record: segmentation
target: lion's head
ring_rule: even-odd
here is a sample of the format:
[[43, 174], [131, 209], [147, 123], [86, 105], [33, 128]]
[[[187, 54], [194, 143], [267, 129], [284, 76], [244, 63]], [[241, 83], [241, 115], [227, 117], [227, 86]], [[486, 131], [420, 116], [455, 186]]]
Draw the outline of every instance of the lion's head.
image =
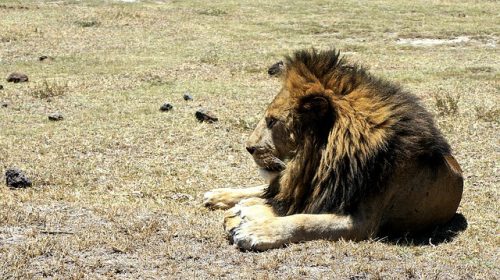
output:
[[258, 124], [254, 131], [251, 135], [247, 143], [247, 150], [253, 157], [258, 166], [260, 167], [261, 175], [265, 178], [270, 181], [278, 175], [281, 171], [285, 169], [285, 161], [293, 157], [296, 146], [294, 132], [291, 128], [290, 123], [291, 116], [290, 111], [282, 106], [287, 106], [289, 94], [283, 90], [274, 100], [266, 111], [264, 116]]
[[283, 214], [303, 213], [342, 212], [354, 208], [362, 197], [379, 190], [391, 174], [394, 165], [411, 156], [432, 157], [433, 153], [449, 153], [449, 147], [434, 126], [429, 114], [420, 106], [414, 96], [404, 93], [396, 86], [372, 77], [362, 68], [347, 64], [335, 50], [319, 52], [313, 50], [296, 52], [293, 56], [287, 57], [279, 75], [283, 82], [282, 88], [268, 107], [264, 116], [248, 140], [247, 149], [263, 172], [271, 181], [266, 196]]

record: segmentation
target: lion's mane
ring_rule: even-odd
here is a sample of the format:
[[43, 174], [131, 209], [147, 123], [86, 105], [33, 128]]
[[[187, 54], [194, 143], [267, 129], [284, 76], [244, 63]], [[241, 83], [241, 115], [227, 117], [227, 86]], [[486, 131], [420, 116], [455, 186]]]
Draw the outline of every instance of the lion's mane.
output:
[[[396, 85], [370, 75], [364, 68], [349, 64], [334, 50], [320, 52], [312, 51], [299, 51], [285, 60], [285, 72], [282, 76], [284, 86], [290, 93], [290, 116], [286, 124], [295, 137], [297, 147], [292, 158], [288, 159], [286, 167], [276, 179], [272, 181], [264, 196], [282, 216], [299, 213], [348, 213], [354, 210], [364, 198], [381, 192], [397, 168], [410, 159], [438, 163], [444, 154], [450, 154], [450, 147], [436, 128], [429, 113], [424, 109], [415, 96], [403, 90]], [[329, 107], [319, 116], [303, 111], [304, 103], [319, 96], [326, 98]]]

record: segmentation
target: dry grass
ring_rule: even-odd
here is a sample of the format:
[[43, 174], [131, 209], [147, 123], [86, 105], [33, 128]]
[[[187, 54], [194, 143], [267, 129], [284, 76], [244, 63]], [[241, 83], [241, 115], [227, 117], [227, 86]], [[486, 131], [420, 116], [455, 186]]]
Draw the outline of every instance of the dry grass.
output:
[[[26, 84], [3, 84], [5, 89], [0, 91], [0, 101], [9, 105], [0, 109], [0, 165], [3, 170], [14, 165], [24, 169], [34, 181], [34, 188], [13, 191], [0, 184], [0, 278], [105, 279], [169, 278], [188, 279], [194, 278], [375, 279], [395, 278], [452, 279], [499, 279], [499, 240], [498, 109], [499, 99], [498, 4], [493, 1], [327, 1], [149, 1], [131, 3], [112, 1], [6, 1], [0, 7], [0, 77], [15, 71], [27, 73], [31, 81]], [[356, 243], [315, 241], [261, 253], [242, 253], [230, 246], [223, 235], [221, 224], [222, 213], [209, 211], [199, 206], [202, 193], [215, 187], [256, 185], [262, 182], [244, 148], [245, 140], [279, 86], [278, 81], [267, 77], [266, 68], [295, 49], [307, 47], [327, 48], [334, 45], [344, 51], [347, 59], [368, 65], [373, 73], [399, 83], [421, 97], [426, 106], [436, 114], [437, 122], [451, 143], [466, 176], [464, 197], [459, 211], [467, 219], [468, 227], [451, 241], [438, 244], [410, 245], [402, 239], [398, 242], [370, 241]], [[54, 80], [67, 87], [65, 93], [49, 101], [29, 94], [29, 87]], [[456, 113], [439, 116], [434, 98], [435, 94], [461, 96]], [[200, 106], [212, 110], [221, 120], [214, 124], [197, 123], [194, 113]], [[64, 112], [65, 121], [50, 123], [45, 115], [55, 111]], [[439, 39], [442, 44], [427, 46], [419, 41], [397, 41], [401, 38], [410, 40]], [[166, 101], [174, 105], [173, 111], [160, 112], [159, 108]], [[181, 97], [188, 90], [195, 100], [187, 103]], [[37, 61], [42, 54], [52, 57], [50, 61]], [[449, 41], [459, 36], [467, 36], [467, 41]]]
[[438, 112], [438, 116], [444, 116], [457, 115], [459, 112], [459, 108], [460, 94], [455, 95], [457, 96], [453, 96], [448, 92], [447, 92], [442, 96], [438, 94], [434, 94], [435, 106]]
[[67, 83], [64, 84], [56, 81], [52, 82], [50, 82], [46, 80], [43, 81], [43, 82], [28, 90], [28, 93], [34, 97], [44, 99], [52, 97], [57, 97], [65, 95], [68, 89], [68, 87]]

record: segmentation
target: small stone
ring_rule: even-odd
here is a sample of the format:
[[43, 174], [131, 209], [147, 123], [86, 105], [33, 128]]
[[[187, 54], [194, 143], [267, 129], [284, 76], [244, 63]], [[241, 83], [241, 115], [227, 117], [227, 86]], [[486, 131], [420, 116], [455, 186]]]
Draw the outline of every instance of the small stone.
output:
[[0, 85], [0, 90], [3, 90], [4, 89], [3, 85]]
[[53, 113], [48, 116], [48, 119], [52, 121], [59, 121], [64, 119], [63, 115], [61, 113], [55, 112], [57, 113]]
[[196, 110], [195, 117], [199, 120], [197, 121], [211, 123], [219, 121], [218, 120], [218, 118], [211, 112], [207, 110], [203, 109], [199, 109], [197, 112]]
[[167, 112], [165, 111], [169, 111], [173, 109], [173, 106], [171, 104], [167, 103], [163, 104], [160, 108], [160, 111]]
[[44, 55], [39, 57], [39, 61], [43, 61], [49, 58], [48, 56]]
[[23, 188], [32, 186], [32, 182], [31, 181], [21, 170], [14, 168], [12, 168], [7, 170], [5, 174], [7, 186], [11, 188]]
[[4, 102], [0, 102], [1, 107], [6, 108], [8, 107], [8, 103]]
[[15, 83], [26, 82], [28, 81], [28, 76], [24, 74], [16, 72], [12, 73], [7, 77], [7, 82], [11, 82]]
[[284, 65], [283, 61], [279, 61], [271, 66], [268, 70], [268, 74], [271, 76], [278, 76], [282, 73], [284, 69]]
[[183, 99], [186, 101], [192, 101], [193, 99], [193, 97], [189, 94], [187, 93], [183, 95]]

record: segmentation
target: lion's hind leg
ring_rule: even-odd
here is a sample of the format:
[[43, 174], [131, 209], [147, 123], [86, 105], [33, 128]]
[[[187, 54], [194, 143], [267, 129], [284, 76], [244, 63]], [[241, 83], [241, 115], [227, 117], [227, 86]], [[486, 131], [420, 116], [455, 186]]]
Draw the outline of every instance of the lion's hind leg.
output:
[[262, 196], [267, 185], [259, 186], [241, 189], [223, 188], [215, 189], [205, 193], [203, 199], [203, 206], [213, 209], [228, 209], [234, 206], [239, 202], [245, 199], [249, 198], [258, 197]]

